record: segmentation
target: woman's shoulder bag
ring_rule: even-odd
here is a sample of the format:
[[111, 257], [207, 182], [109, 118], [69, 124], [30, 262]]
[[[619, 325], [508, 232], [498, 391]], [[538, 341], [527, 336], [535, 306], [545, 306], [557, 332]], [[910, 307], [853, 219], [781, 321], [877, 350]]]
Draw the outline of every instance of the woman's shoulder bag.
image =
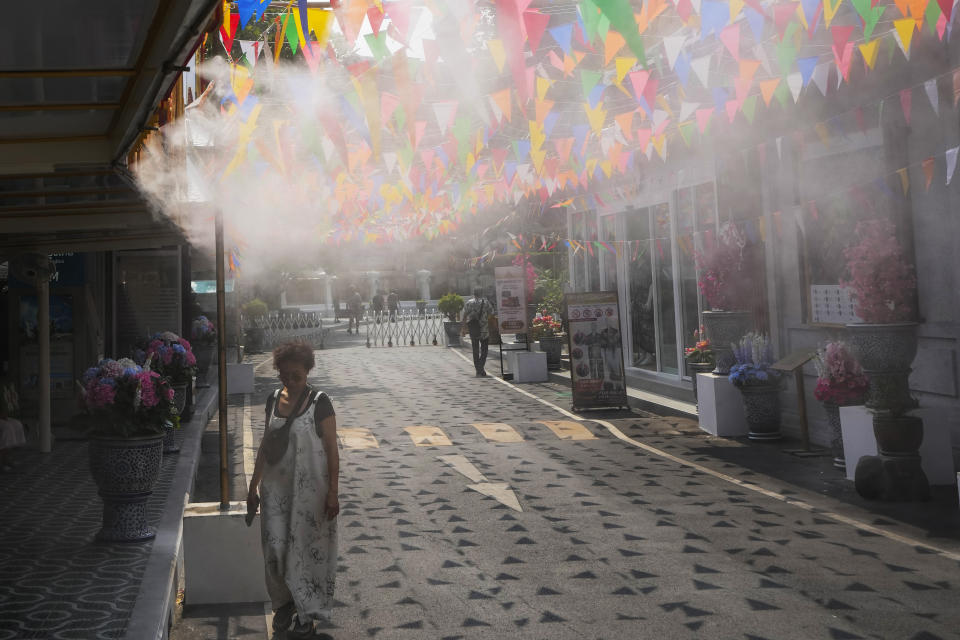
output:
[[[309, 386], [305, 388], [282, 427], [265, 432], [262, 445], [266, 461], [271, 465], [276, 464], [282, 459], [289, 445], [289, 434], [292, 423], [300, 412], [303, 406], [304, 399], [309, 397], [312, 391]], [[268, 425], [273, 408], [273, 401], [278, 396], [275, 392], [267, 402], [266, 424]]]

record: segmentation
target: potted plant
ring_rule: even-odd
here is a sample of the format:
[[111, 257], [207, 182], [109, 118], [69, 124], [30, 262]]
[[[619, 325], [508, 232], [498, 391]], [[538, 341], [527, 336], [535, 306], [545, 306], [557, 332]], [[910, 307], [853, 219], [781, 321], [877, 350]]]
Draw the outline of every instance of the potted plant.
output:
[[702, 249], [695, 252], [695, 261], [698, 272], [698, 287], [710, 309], [702, 312], [702, 319], [707, 336], [714, 346], [715, 374], [727, 375], [733, 362], [732, 348], [726, 345], [736, 344], [749, 329], [751, 322], [750, 312], [746, 310], [749, 300], [748, 284], [749, 276], [743, 269], [743, 250], [746, 245], [746, 239], [734, 223], [728, 222], [721, 228], [717, 241], [708, 242]]
[[241, 308], [244, 320], [245, 345], [248, 351], [255, 353], [261, 352], [263, 347], [264, 329], [263, 322], [269, 311], [267, 304], [258, 298], [254, 298], [243, 305]]
[[446, 293], [438, 302], [438, 310], [447, 317], [444, 326], [448, 346], [461, 346], [460, 338], [461, 324], [458, 320], [459, 313], [464, 308], [464, 301], [462, 297], [455, 293]]
[[156, 534], [147, 524], [145, 505], [159, 472], [163, 448], [163, 425], [176, 416], [173, 400], [173, 390], [166, 379], [157, 372], [126, 358], [118, 360], [104, 359], [83, 373], [81, 403], [84, 411], [77, 417], [79, 426], [84, 427], [90, 439], [89, 446], [90, 469], [104, 503], [101, 531], [96, 535], [99, 540], [114, 542], [132, 542], [150, 539]]
[[198, 374], [203, 380], [203, 384], [197, 384], [198, 387], [204, 388], [210, 386], [206, 382], [209, 369], [213, 359], [217, 337], [215, 325], [205, 316], [201, 315], [193, 319], [191, 326], [191, 340], [195, 357], [196, 357]]
[[561, 355], [563, 339], [559, 334], [562, 332], [563, 326], [559, 319], [551, 315], [543, 315], [539, 314], [532, 319], [530, 333], [531, 339], [539, 341], [539, 350], [547, 354], [547, 369], [559, 369], [561, 365]]
[[741, 391], [749, 431], [748, 436], [751, 440], [762, 441], [780, 440], [779, 373], [770, 367], [774, 362], [771, 342], [766, 335], [749, 332], [733, 348], [735, 363], [730, 367], [729, 380]]
[[695, 402], [697, 398], [697, 374], [710, 372], [715, 366], [715, 355], [710, 341], [706, 336], [705, 329], [702, 325], [700, 329], [693, 331], [694, 346], [685, 348], [685, 358], [688, 369], [690, 370], [693, 381], [693, 389]]
[[898, 416], [918, 405], [910, 395], [908, 379], [911, 365], [917, 350], [917, 326], [914, 307], [916, 280], [913, 268], [906, 260], [892, 223], [886, 220], [872, 220], [859, 223], [855, 229], [860, 241], [844, 250], [851, 279], [841, 281], [841, 285], [847, 288], [854, 300], [854, 311], [862, 322], [847, 324], [851, 345], [871, 383], [866, 406], [871, 409], [891, 412]]
[[842, 433], [839, 414], [839, 407], [861, 404], [868, 390], [869, 382], [861, 367], [845, 344], [839, 341], [830, 341], [818, 350], [814, 362], [818, 375], [818, 379], [814, 394], [816, 399], [823, 404], [831, 431], [831, 446], [833, 453], [835, 468], [846, 469], [842, 437]]
[[164, 453], [175, 453], [179, 451], [174, 435], [174, 429], [180, 426], [179, 416], [183, 415], [186, 407], [187, 391], [196, 372], [196, 360], [190, 343], [172, 332], [162, 332], [152, 335], [144, 349], [137, 352], [137, 361], [148, 367], [153, 371], [166, 378], [174, 392], [173, 401], [177, 418], [165, 424]]
[[858, 462], [855, 474], [856, 489], [862, 497], [892, 500], [924, 500], [930, 497], [929, 483], [922, 469], [919, 447], [923, 439], [923, 423], [919, 417], [907, 414], [919, 404], [910, 394], [909, 377], [912, 362], [917, 352], [917, 325], [914, 303], [917, 283], [913, 267], [906, 259], [891, 221], [878, 219], [860, 222], [855, 230], [860, 241], [844, 250], [851, 279], [840, 283], [849, 289], [855, 303], [854, 311], [863, 322], [847, 324], [851, 345], [870, 383], [865, 405], [873, 414], [873, 427], [880, 456], [864, 456]]

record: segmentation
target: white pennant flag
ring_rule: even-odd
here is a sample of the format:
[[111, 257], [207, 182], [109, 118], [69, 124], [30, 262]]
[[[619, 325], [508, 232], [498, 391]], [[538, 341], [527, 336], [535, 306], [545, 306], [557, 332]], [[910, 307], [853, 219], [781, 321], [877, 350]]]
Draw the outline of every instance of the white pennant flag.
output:
[[673, 69], [680, 52], [686, 39], [682, 34], [678, 36], [672, 36], [664, 37], [663, 40], [664, 49], [667, 57], [669, 68]]
[[679, 119], [680, 122], [686, 121], [696, 110], [700, 105], [700, 103], [695, 103], [683, 101], [681, 104]]
[[829, 72], [831, 63], [824, 63], [816, 66], [812, 74], [812, 80], [823, 95], [826, 95]]
[[936, 115], [939, 115], [939, 100], [936, 79], [930, 79], [924, 83], [924, 88], [931, 105]]
[[457, 111], [458, 102], [454, 101], [447, 101], [445, 102], [437, 102], [432, 105], [436, 118], [442, 134], [445, 134], [448, 127], [452, 125]]
[[760, 61], [762, 67], [768, 75], [774, 75], [771, 69], [769, 58], [762, 43], [757, 43], [753, 48], [753, 53], [755, 58]]
[[693, 5], [695, 12], [695, 13], [700, 14], [701, 10], [701, 0], [691, 0], [691, 4]]
[[250, 41], [240, 40], [239, 42], [244, 56], [250, 65], [255, 67], [259, 56], [260, 48], [260, 41]]
[[960, 145], [947, 150], [945, 154], [946, 164], [946, 185], [949, 185], [952, 179], [956, 167], [958, 150], [960, 150]]
[[787, 75], [787, 83], [795, 103], [798, 99], [801, 90], [803, 85], [803, 80], [800, 72], [795, 72]]
[[394, 152], [383, 152], [383, 159], [387, 169], [388, 174], [392, 173], [396, 163], [398, 155]]
[[782, 160], [782, 136], [780, 136], [776, 138], [776, 147], [777, 151], [778, 159]]
[[691, 67], [704, 88], [709, 88], [709, 76], [711, 59], [711, 55], [707, 55], [702, 57], [694, 59], [691, 63]]
[[502, 122], [504, 115], [503, 113], [492, 97], [488, 96], [487, 100], [490, 107], [498, 123]]

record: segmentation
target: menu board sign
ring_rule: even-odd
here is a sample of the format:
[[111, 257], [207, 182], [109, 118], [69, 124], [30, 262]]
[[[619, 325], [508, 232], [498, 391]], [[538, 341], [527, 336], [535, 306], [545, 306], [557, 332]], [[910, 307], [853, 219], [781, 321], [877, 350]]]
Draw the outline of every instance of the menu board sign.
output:
[[628, 406], [626, 390], [617, 292], [575, 293], [566, 294], [567, 317], [573, 403], [573, 408], [583, 408], [617, 406]]
[[495, 273], [499, 328], [501, 334], [522, 334], [527, 332], [527, 320], [524, 276], [522, 268], [514, 266], [508, 267], [495, 267]]

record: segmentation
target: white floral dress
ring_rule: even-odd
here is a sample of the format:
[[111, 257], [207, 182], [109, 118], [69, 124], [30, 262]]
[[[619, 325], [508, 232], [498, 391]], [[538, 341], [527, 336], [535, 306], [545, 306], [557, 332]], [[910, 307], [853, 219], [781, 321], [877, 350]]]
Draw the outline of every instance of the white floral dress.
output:
[[[334, 414], [329, 399], [324, 393], [313, 393], [310, 404], [292, 423], [287, 451], [277, 464], [266, 463], [260, 485], [261, 509], [261, 534], [265, 568], [266, 585], [274, 610], [293, 600], [301, 619], [329, 619], [334, 596], [337, 567], [337, 519], [328, 520], [325, 515], [325, 500], [329, 486], [327, 456], [315, 425], [315, 414], [321, 419]], [[266, 430], [281, 428], [287, 419], [276, 414], [277, 390]]]

